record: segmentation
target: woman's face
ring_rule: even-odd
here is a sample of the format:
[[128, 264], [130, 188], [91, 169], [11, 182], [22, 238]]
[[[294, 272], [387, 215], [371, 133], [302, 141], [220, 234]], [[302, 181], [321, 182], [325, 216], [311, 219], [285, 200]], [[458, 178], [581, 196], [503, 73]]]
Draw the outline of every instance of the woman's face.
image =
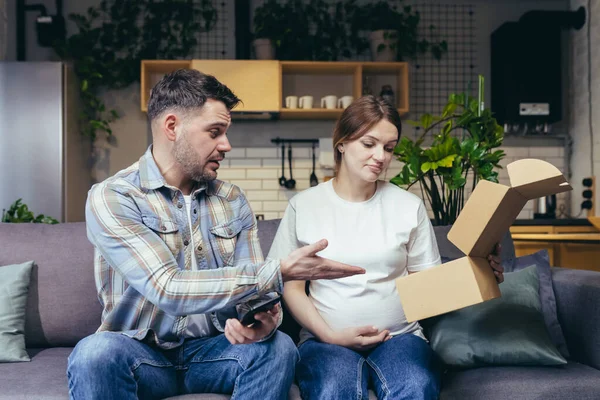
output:
[[398, 139], [398, 132], [396, 127], [391, 123], [384, 119], [375, 125], [372, 129], [368, 131], [360, 138], [343, 144], [343, 153], [342, 157], [341, 168], [346, 170], [351, 179], [358, 179], [369, 182], [375, 182], [379, 177], [388, 167], [392, 159], [393, 154], [393, 150], [397, 143]]

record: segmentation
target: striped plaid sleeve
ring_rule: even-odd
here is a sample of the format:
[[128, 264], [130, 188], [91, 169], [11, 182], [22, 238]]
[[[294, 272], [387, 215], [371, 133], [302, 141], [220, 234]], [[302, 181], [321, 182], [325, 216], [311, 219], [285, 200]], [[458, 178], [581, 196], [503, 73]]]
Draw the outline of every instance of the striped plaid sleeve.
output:
[[116, 184], [104, 183], [91, 188], [86, 206], [86, 219], [89, 239], [113, 269], [119, 272], [129, 284], [160, 309], [171, 315], [184, 315], [206, 313], [233, 306], [265, 291], [265, 275], [272, 281], [275, 267], [245, 263], [233, 268], [226, 268], [203, 270], [181, 270], [170, 250], [157, 234], [142, 223], [140, 212], [131, 194], [134, 188], [124, 188]]
[[280, 270], [280, 265], [279, 260], [272, 260], [264, 261], [264, 257], [260, 245], [258, 234], [258, 228], [255, 216], [243, 192], [240, 192], [238, 199], [239, 203], [239, 214], [243, 226], [237, 241], [235, 252], [235, 265], [243, 265], [249, 263], [257, 266], [257, 274], [259, 277], [259, 293], [263, 294], [275, 291], [279, 293], [283, 293], [283, 281]]

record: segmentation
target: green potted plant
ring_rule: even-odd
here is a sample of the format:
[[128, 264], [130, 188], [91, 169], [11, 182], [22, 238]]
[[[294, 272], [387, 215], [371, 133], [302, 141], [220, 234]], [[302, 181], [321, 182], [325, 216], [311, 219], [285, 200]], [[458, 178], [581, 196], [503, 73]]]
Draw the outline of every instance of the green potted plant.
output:
[[254, 10], [253, 24], [254, 30], [252, 43], [256, 59], [303, 60], [326, 61], [337, 61], [343, 58], [350, 58], [355, 47], [362, 40], [359, 35], [360, 25], [358, 15], [359, 8], [354, 0], [331, 2], [323, 0], [288, 0], [280, 2], [276, 0], [267, 0]]
[[255, 9], [253, 21], [254, 25], [254, 39], [252, 43], [256, 58], [262, 60], [275, 59], [275, 46], [280, 45], [282, 36], [286, 28], [282, 26], [279, 19], [283, 13], [283, 5], [276, 0], [267, 0], [260, 6]]
[[253, 45], [257, 59], [302, 60], [312, 60], [311, 49], [314, 39], [310, 33], [310, 23], [307, 6], [302, 0], [290, 0], [280, 3], [276, 0], [266, 0], [263, 4], [255, 9], [254, 16], [254, 38]]
[[[419, 121], [407, 121], [423, 130], [415, 141], [403, 136], [393, 152], [398, 160], [404, 163], [401, 172], [389, 181], [407, 189], [416, 183], [420, 184], [423, 197], [432, 207], [435, 225], [449, 225], [455, 221], [465, 203], [465, 188], [470, 178], [472, 190], [480, 179], [498, 182], [498, 172], [494, 169], [501, 168], [499, 162], [506, 156], [502, 150], [494, 150], [502, 145], [504, 135], [503, 128], [499, 126], [490, 109], [483, 107], [483, 77], [479, 76], [479, 98], [473, 98], [464, 93], [450, 95], [448, 101], [440, 116], [428, 114], [422, 115]], [[428, 136], [432, 136], [432, 142], [429, 148], [422, 146]], [[459, 138], [454, 134], [461, 132]]]
[[54, 224], [58, 224], [57, 220], [49, 216], [46, 216], [42, 214], [35, 216], [33, 212], [30, 211], [25, 203], [22, 203], [22, 199], [18, 199], [11, 205], [8, 211], [3, 210], [2, 217], [2, 223], [37, 223]]
[[[420, 20], [420, 14], [412, 10], [410, 6], [399, 8], [391, 5], [386, 1], [381, 1], [374, 3], [369, 3], [360, 7], [359, 13], [363, 22], [363, 29], [369, 32], [369, 46], [373, 61], [401, 61], [408, 58], [413, 58], [418, 54], [422, 54], [430, 51], [436, 59], [440, 59], [443, 53], [447, 51], [447, 42], [443, 40], [436, 42], [431, 42], [424, 38], [420, 38], [418, 34], [418, 28]], [[364, 44], [358, 43], [357, 48], [358, 53], [365, 48]], [[429, 28], [432, 34], [435, 33], [435, 28], [432, 24]]]

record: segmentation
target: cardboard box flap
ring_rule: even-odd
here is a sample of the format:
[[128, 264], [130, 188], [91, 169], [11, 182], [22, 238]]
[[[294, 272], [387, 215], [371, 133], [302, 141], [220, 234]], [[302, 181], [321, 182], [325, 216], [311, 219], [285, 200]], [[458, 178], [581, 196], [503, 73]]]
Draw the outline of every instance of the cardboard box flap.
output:
[[523, 196], [529, 200], [549, 195], [573, 190], [557, 167], [545, 161], [536, 159], [523, 159], [508, 164], [506, 168], [510, 179], [511, 187], [516, 190]]
[[472, 257], [486, 257], [507, 231], [527, 200], [516, 191], [511, 189], [507, 186], [483, 180], [479, 182], [447, 235], [448, 239], [466, 255]]

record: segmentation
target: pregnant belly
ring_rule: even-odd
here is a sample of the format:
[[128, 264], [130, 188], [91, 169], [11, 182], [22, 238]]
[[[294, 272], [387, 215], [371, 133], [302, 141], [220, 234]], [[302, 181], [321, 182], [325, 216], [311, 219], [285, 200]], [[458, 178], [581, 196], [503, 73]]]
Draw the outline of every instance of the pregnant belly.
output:
[[416, 323], [408, 324], [403, 311], [399, 297], [395, 293], [385, 296], [372, 293], [360, 297], [352, 298], [330, 295], [326, 297], [316, 296], [311, 297], [313, 303], [323, 318], [333, 330], [339, 330], [351, 327], [368, 326], [374, 326], [380, 330], [388, 329], [393, 335], [410, 331], [415, 329]]

